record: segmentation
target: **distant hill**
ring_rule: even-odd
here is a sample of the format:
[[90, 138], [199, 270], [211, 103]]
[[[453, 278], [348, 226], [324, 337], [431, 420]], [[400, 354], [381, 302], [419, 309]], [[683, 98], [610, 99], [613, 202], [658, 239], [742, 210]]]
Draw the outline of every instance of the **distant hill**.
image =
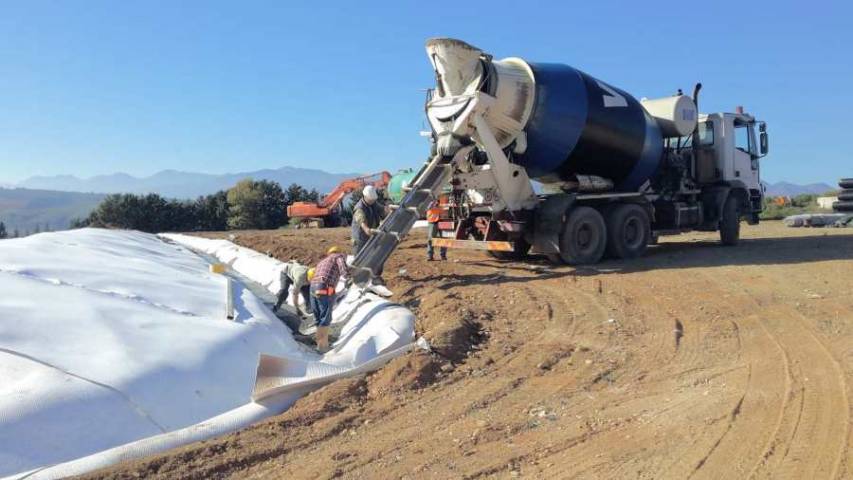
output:
[[12, 189], [0, 188], [0, 219], [6, 226], [7, 232], [11, 235], [14, 229], [18, 229], [21, 234], [39, 229], [61, 230], [68, 229], [71, 219], [86, 217], [106, 195], [100, 194], [50, 191], [16, 188]]
[[803, 185], [800, 185], [787, 182], [778, 182], [771, 184], [767, 184], [767, 188], [766, 195], [771, 196], [782, 196], [793, 197], [802, 194], [821, 194], [838, 189], [837, 185], [834, 186], [823, 183], [815, 183]]
[[276, 181], [285, 188], [294, 182], [308, 189], [316, 189], [322, 193], [330, 192], [341, 180], [359, 175], [353, 173], [337, 174], [315, 169], [292, 167], [277, 168], [220, 175], [166, 170], [147, 177], [136, 177], [122, 173], [96, 176], [84, 179], [69, 175], [31, 177], [17, 184], [21, 188], [74, 192], [115, 193], [157, 193], [166, 197], [183, 199], [196, 197], [232, 187], [238, 181], [247, 178]]

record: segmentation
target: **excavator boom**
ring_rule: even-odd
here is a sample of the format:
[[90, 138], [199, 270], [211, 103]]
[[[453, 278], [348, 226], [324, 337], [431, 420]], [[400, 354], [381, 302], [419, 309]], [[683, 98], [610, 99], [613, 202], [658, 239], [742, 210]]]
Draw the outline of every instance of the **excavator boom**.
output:
[[378, 189], [382, 189], [386, 188], [391, 178], [391, 174], [385, 170], [377, 173], [353, 178], [342, 181], [333, 191], [323, 197], [321, 201], [317, 203], [311, 202], [295, 202], [289, 206], [287, 210], [288, 216], [292, 218], [311, 219], [322, 219], [329, 216], [340, 207], [342, 201], [346, 195], [367, 185], [372, 185]]

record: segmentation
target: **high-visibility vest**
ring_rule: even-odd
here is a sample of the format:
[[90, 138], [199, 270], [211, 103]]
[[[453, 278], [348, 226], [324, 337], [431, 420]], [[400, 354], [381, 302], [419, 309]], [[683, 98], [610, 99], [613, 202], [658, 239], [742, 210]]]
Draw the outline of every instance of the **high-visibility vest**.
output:
[[430, 223], [435, 223], [439, 222], [440, 218], [441, 209], [437, 208], [432, 208], [427, 210], [427, 221]]

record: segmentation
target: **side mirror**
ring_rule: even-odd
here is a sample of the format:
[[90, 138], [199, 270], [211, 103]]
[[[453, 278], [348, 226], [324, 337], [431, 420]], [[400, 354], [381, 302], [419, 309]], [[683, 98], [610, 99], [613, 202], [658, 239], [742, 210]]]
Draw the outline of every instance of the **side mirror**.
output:
[[766, 156], [769, 150], [768, 139], [768, 135], [766, 131], [762, 131], [759, 136], [760, 152], [761, 156]]

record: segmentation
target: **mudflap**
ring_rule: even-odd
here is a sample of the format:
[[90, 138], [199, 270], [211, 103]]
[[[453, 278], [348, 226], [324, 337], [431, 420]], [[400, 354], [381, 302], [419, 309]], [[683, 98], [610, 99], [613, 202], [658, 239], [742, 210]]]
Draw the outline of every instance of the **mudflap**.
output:
[[562, 230], [563, 219], [566, 212], [576, 200], [576, 195], [572, 194], [554, 194], [546, 197], [538, 206], [535, 211], [534, 220], [533, 238], [531, 243], [534, 251], [542, 254], [559, 253], [559, 237]]

